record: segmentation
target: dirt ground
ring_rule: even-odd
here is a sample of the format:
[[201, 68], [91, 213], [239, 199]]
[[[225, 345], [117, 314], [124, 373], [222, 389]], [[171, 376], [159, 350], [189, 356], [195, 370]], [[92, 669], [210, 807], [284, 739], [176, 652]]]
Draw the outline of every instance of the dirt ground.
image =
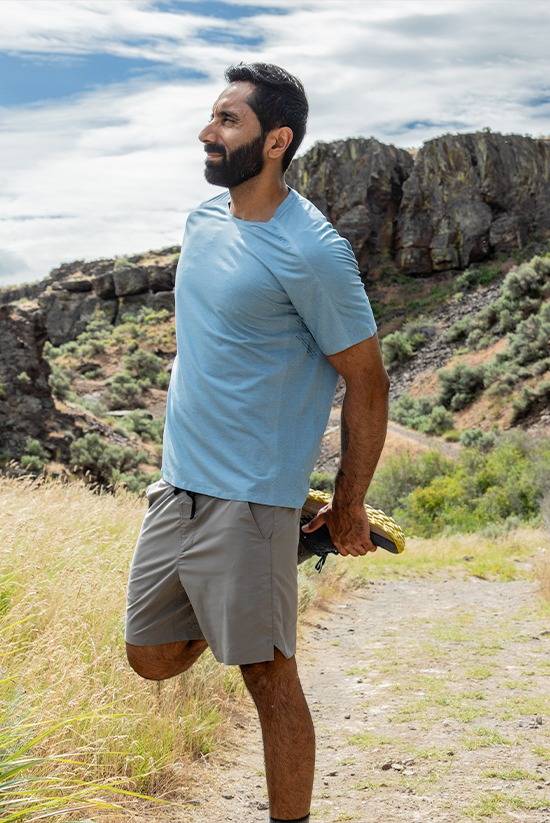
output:
[[[311, 810], [311, 823], [406, 823], [455, 823], [472, 820], [550, 822], [550, 714], [549, 710], [550, 630], [545, 623], [533, 583], [523, 581], [505, 582], [438, 578], [376, 582], [322, 608], [310, 609], [300, 621], [297, 654], [298, 669], [316, 729], [316, 771]], [[157, 823], [267, 823], [268, 812], [261, 733], [252, 699], [237, 700], [225, 746], [198, 763], [192, 780], [171, 807], [143, 814], [141, 819]]]

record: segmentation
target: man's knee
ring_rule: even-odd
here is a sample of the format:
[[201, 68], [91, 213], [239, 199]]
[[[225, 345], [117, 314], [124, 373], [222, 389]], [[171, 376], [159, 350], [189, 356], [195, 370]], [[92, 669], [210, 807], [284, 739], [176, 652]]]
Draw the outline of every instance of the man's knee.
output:
[[298, 678], [295, 656], [286, 658], [278, 648], [274, 646], [274, 660], [240, 665], [241, 672], [246, 685], [253, 696], [272, 691], [278, 688], [285, 688], [289, 681]]
[[167, 679], [181, 673], [190, 667], [198, 657], [208, 646], [207, 640], [192, 640], [146, 646], [138, 646], [126, 642], [126, 652], [128, 661], [133, 670], [143, 678], [157, 681]]

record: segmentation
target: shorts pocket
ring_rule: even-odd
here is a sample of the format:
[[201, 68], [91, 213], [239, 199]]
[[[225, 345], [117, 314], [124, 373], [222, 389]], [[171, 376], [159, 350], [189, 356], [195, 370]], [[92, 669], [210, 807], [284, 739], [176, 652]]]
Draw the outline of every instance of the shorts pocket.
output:
[[263, 504], [256, 502], [246, 502], [245, 505], [248, 513], [262, 539], [269, 540], [272, 538], [275, 526], [275, 517], [276, 507], [269, 504]]

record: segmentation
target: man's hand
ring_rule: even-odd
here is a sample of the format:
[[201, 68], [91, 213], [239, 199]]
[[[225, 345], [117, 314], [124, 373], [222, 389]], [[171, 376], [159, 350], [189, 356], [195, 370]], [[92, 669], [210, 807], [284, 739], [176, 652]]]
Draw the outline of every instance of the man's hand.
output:
[[301, 528], [306, 532], [312, 532], [326, 524], [333, 543], [340, 553], [345, 556], [350, 555], [357, 556], [364, 555], [368, 552], [376, 551], [376, 547], [370, 539], [370, 526], [367, 514], [363, 505], [333, 508], [331, 502], [319, 509], [314, 518]]

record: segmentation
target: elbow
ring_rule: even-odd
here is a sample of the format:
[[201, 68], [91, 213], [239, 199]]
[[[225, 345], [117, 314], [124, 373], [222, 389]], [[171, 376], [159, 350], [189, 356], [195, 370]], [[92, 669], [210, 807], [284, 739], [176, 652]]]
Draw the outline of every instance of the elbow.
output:
[[384, 368], [382, 371], [380, 383], [381, 392], [388, 398], [389, 394], [391, 383], [390, 378], [386, 370]]

